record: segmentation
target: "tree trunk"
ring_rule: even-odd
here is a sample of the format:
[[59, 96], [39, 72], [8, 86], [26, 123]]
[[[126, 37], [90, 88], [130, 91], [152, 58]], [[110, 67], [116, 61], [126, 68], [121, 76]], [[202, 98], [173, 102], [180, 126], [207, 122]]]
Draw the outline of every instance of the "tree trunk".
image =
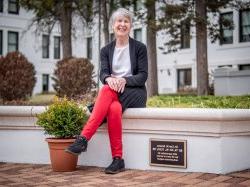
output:
[[148, 59], [148, 76], [147, 85], [148, 97], [155, 96], [153, 95], [158, 95], [158, 84], [157, 65], [157, 61], [156, 42], [156, 33], [155, 14], [155, 1], [149, 0], [148, 0], [146, 4], [147, 10], [147, 20], [148, 24], [147, 29], [147, 39]]
[[207, 53], [207, 38], [206, 19], [206, 0], [196, 0], [196, 16], [198, 20], [196, 22], [196, 46], [197, 70], [197, 94], [200, 95], [208, 95], [208, 72]]
[[101, 3], [101, 7], [102, 7], [101, 11], [103, 20], [103, 25], [104, 41], [104, 45], [108, 44], [109, 42], [109, 18], [107, 10], [107, 0], [102, 0]]
[[63, 51], [63, 58], [70, 57], [72, 56], [72, 43], [71, 36], [72, 18], [72, 2], [70, 1], [65, 0], [64, 3], [64, 5], [61, 12], [60, 18], [61, 36]]

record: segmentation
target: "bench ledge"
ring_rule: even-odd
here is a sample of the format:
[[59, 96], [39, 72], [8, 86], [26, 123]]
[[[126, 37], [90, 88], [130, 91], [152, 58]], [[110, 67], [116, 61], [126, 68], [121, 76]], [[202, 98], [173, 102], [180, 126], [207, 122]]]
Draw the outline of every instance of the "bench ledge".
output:
[[[233, 120], [242, 121], [250, 120], [250, 109], [227, 109], [195, 108], [128, 108], [123, 115], [123, 119], [160, 119], [162, 120], [167, 119], [172, 120], [170, 119], [189, 120], [199, 120], [212, 121], [216, 120], [231, 121]], [[0, 116], [25, 116], [34, 117], [39, 114], [46, 110], [46, 106], [0, 106]]]

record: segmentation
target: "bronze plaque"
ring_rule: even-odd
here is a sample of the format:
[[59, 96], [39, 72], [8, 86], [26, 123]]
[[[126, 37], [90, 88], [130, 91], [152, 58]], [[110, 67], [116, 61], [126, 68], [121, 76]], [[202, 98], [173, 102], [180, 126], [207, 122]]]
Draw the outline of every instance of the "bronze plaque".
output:
[[154, 139], [150, 139], [150, 165], [164, 166], [168, 167], [172, 167], [187, 168], [187, 141], [185, 140], [166, 140]]

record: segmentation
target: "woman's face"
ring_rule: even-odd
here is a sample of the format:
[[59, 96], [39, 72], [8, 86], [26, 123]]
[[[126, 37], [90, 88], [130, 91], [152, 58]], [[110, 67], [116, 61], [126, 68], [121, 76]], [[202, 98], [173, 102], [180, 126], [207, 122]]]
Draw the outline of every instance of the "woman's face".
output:
[[131, 23], [129, 18], [122, 16], [120, 16], [116, 18], [113, 24], [113, 28], [115, 36], [118, 37], [124, 37], [129, 35], [131, 28]]

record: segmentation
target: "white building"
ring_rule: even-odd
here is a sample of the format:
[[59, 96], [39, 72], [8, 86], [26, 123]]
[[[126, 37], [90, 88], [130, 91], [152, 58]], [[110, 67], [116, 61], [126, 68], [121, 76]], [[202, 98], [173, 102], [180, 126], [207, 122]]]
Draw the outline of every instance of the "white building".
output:
[[[30, 62], [34, 64], [36, 72], [36, 77], [37, 81], [35, 87], [33, 91], [34, 94], [44, 92], [53, 91], [53, 82], [51, 78], [53, 74], [55, 67], [56, 62], [62, 58], [62, 51], [60, 35], [60, 29], [58, 25], [56, 25], [50, 35], [46, 32], [36, 32], [36, 26], [28, 27], [31, 25], [33, 16], [32, 12], [28, 12], [22, 8], [19, 8], [17, 0], [0, 0], [0, 55], [6, 55], [8, 52], [18, 50], [24, 54]], [[82, 57], [87, 57], [86, 44], [86, 38], [83, 37], [83, 28], [81, 24], [78, 24], [79, 28], [76, 28], [76, 32], [74, 32], [74, 36], [72, 39], [73, 56]]]
[[[17, 0], [0, 0], [0, 55], [5, 55], [8, 51], [19, 50], [35, 65], [37, 81], [36, 85], [34, 89], [34, 93], [53, 91], [52, 80], [55, 64], [58, 60], [62, 58], [62, 51], [60, 37], [60, 27], [56, 26], [50, 35], [45, 32], [35, 33], [36, 27], [32, 26], [28, 31], [27, 28], [31, 23], [33, 16], [32, 12], [28, 12], [18, 6]], [[246, 69], [250, 69], [250, 9], [238, 11], [226, 10], [220, 15], [234, 20], [235, 30], [222, 29], [223, 37], [223, 41], [218, 41], [213, 44], [208, 40], [208, 58], [209, 72], [213, 72], [213, 69], [225, 66], [236, 68], [240, 70]], [[195, 36], [190, 40], [186, 38], [187, 34], [191, 33], [189, 29], [183, 30], [182, 47], [178, 52], [164, 55], [161, 50], [157, 50], [159, 93], [174, 93], [183, 88], [196, 88], [196, 51]], [[72, 38], [73, 56], [80, 57], [88, 57], [95, 66], [96, 73], [98, 69], [98, 59], [99, 55], [98, 46], [98, 35], [99, 33], [97, 23], [90, 32], [86, 30], [79, 19], [74, 19], [75, 31]], [[131, 32], [131, 36], [140, 41], [146, 43], [146, 27], [139, 24], [135, 23]], [[160, 34], [157, 38], [157, 46], [161, 46], [163, 39]]]
[[[210, 75], [215, 68], [224, 67], [231, 67], [240, 70], [246, 69], [250, 69], [250, 9], [240, 11], [224, 10], [221, 16], [225, 16], [230, 19], [233, 19], [235, 30], [229, 30], [222, 27], [223, 40], [212, 44], [210, 40], [208, 40], [208, 65]], [[186, 39], [187, 33], [195, 32], [195, 28], [190, 28], [191, 31], [185, 30], [182, 34], [183, 36], [181, 42], [182, 49], [175, 53], [164, 55], [158, 49], [158, 66], [159, 88], [160, 93], [172, 92], [176, 92], [180, 88], [190, 87], [195, 88], [197, 84], [196, 71], [196, 41], [194, 36], [190, 41]], [[157, 41], [159, 45], [163, 39], [158, 37]]]

